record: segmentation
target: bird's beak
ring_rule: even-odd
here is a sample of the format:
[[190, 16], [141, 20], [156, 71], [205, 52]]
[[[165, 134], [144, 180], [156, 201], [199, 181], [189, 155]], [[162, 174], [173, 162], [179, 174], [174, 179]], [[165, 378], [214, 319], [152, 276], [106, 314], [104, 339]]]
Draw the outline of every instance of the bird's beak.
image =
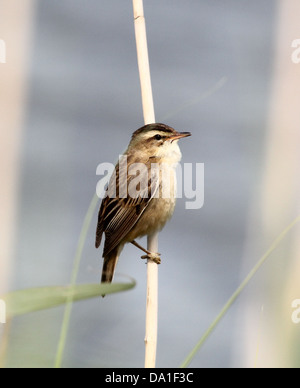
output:
[[176, 140], [186, 137], [191, 136], [191, 133], [189, 132], [176, 132], [175, 134], [170, 137], [169, 136], [169, 140], [173, 141]]

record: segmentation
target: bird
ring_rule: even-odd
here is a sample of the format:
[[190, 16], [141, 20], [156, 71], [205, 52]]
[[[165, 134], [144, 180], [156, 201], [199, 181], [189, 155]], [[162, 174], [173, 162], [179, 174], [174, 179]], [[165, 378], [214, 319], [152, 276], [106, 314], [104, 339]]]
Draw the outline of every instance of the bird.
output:
[[182, 156], [178, 143], [179, 139], [191, 136], [191, 132], [179, 132], [166, 124], [158, 123], [146, 124], [134, 132], [127, 149], [118, 162], [108, 184], [99, 209], [95, 243], [96, 248], [100, 247], [103, 234], [105, 234], [105, 240], [103, 254], [103, 265], [101, 283], [112, 283], [117, 263], [125, 244], [130, 242], [147, 254], [141, 258], [153, 260], [157, 264], [161, 263], [160, 253], [151, 252], [139, 245], [135, 240], [146, 235], [151, 235], [162, 230], [166, 223], [173, 215], [176, 199], [176, 180], [175, 169]]

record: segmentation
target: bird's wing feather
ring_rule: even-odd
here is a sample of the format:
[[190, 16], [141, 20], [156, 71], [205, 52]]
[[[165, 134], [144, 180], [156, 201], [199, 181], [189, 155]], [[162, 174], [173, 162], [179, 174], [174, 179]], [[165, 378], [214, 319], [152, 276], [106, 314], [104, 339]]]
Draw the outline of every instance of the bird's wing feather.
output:
[[[159, 172], [155, 169], [151, 169], [151, 178], [150, 187], [149, 185], [143, 190], [139, 194], [135, 199], [129, 196], [125, 198], [113, 198], [107, 197], [103, 199], [100, 209], [98, 219], [98, 223], [96, 235], [96, 247], [100, 246], [102, 235], [105, 231], [105, 245], [103, 255], [105, 257], [117, 246], [132, 229], [138, 221], [145, 210], [156, 193], [159, 187]], [[108, 193], [111, 189], [111, 185], [116, 184], [111, 180], [108, 189]], [[116, 174], [118, 181], [119, 174]]]

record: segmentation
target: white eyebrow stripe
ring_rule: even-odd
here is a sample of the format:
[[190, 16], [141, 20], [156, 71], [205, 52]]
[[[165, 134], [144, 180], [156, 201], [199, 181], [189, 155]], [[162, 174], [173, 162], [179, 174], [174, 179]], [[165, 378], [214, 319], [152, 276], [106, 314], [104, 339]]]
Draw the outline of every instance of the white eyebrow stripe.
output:
[[147, 139], [148, 139], [157, 135], [159, 135], [163, 137], [165, 136], [165, 133], [162, 131], [152, 130], [144, 134], [144, 138]]

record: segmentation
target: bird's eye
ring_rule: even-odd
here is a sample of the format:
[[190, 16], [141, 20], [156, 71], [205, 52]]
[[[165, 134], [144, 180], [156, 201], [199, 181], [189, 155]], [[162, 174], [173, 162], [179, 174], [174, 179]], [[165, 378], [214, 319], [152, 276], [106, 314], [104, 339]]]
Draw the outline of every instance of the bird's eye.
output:
[[160, 140], [162, 139], [162, 136], [158, 134], [156, 136], [155, 134], [155, 139], [159, 141]]

